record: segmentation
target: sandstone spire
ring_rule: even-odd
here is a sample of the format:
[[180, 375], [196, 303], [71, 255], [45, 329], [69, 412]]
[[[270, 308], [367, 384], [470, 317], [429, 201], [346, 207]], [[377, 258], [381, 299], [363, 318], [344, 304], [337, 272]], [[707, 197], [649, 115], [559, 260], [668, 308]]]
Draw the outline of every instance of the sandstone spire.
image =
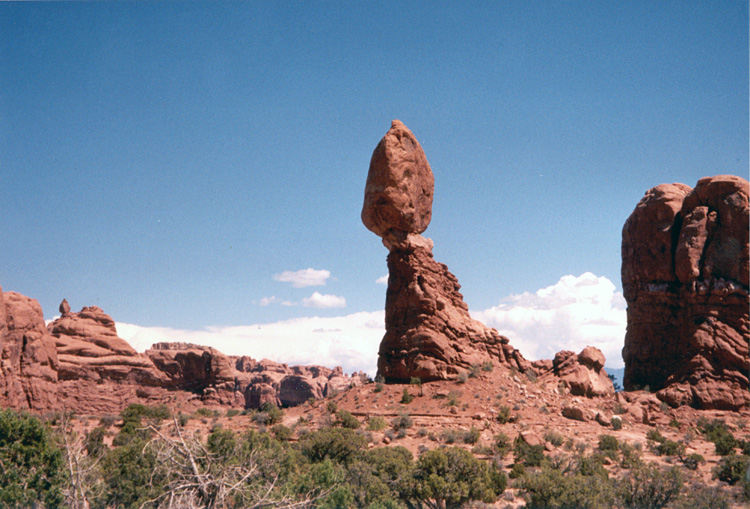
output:
[[362, 220], [366, 227], [381, 237], [390, 252], [388, 256], [389, 278], [386, 300], [386, 332], [379, 349], [378, 373], [388, 381], [407, 382], [414, 376], [424, 381], [453, 378], [462, 371], [487, 362], [508, 363], [522, 371], [530, 369], [530, 364], [496, 331], [471, 318], [462, 297], [457, 279], [446, 267], [433, 259], [431, 240], [421, 236], [430, 223], [434, 184], [434, 177], [421, 146], [408, 128], [398, 120], [394, 120], [391, 127], [373, 152], [366, 184]]

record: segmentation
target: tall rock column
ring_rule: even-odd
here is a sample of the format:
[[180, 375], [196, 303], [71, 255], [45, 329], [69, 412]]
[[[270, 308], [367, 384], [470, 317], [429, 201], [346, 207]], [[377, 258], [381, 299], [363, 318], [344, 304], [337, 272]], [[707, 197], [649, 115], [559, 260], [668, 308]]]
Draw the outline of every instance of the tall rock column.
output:
[[507, 363], [522, 371], [530, 369], [530, 364], [495, 329], [489, 328], [470, 317], [456, 278], [445, 265], [435, 261], [432, 254], [433, 242], [422, 235], [431, 220], [434, 185], [434, 178], [423, 149], [409, 129], [398, 120], [394, 120], [391, 127], [373, 152], [366, 184], [362, 220], [366, 227], [381, 237], [389, 252], [387, 260], [389, 271], [385, 318], [386, 332], [379, 349], [378, 374], [390, 382], [408, 382], [413, 377], [428, 381], [453, 378], [463, 370], [485, 362]]
[[750, 404], [748, 344], [750, 340], [748, 286], [749, 244], [748, 239], [749, 183], [736, 175], [702, 178], [694, 189], [682, 184], [664, 184], [647, 191], [625, 224], [622, 233], [622, 277], [624, 294], [628, 304], [628, 322], [623, 355], [625, 363], [624, 386], [628, 390], [649, 386], [659, 398], [674, 406], [686, 404], [700, 408], [737, 409]]

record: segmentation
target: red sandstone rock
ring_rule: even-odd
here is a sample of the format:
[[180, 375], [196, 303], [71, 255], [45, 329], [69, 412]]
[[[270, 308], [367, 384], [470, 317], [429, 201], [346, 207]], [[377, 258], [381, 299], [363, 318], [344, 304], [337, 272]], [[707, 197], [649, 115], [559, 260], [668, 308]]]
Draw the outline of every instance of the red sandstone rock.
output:
[[622, 270], [624, 294], [628, 304], [628, 327], [623, 355], [626, 364], [624, 386], [628, 390], [647, 386], [671, 406], [690, 405], [700, 408], [736, 410], [750, 404], [748, 387], [750, 330], [748, 326], [748, 268], [750, 263], [748, 181], [736, 176], [719, 176], [701, 179], [693, 190], [681, 184], [662, 185], [648, 191], [623, 227]]
[[386, 333], [379, 348], [378, 373], [390, 382], [408, 382], [414, 377], [426, 381], [454, 378], [461, 372], [486, 362], [507, 363], [522, 371], [531, 369], [531, 365], [496, 331], [471, 318], [462, 297], [457, 279], [445, 265], [435, 262], [432, 255], [432, 241], [418, 234], [426, 229], [430, 221], [434, 179], [425, 155], [412, 133], [400, 121], [394, 121], [391, 128], [374, 151], [368, 174], [362, 218], [366, 227], [383, 238], [383, 242], [390, 251], [388, 258], [389, 278], [386, 300]]
[[41, 308], [36, 300], [14, 292], [3, 293], [0, 288], [0, 405], [19, 409], [42, 410], [59, 408], [56, 392], [58, 359], [55, 349], [54, 339], [47, 333]]
[[388, 246], [390, 242], [403, 239], [408, 233], [419, 234], [426, 230], [431, 218], [434, 183], [434, 178], [423, 149], [409, 129], [398, 120], [394, 120], [390, 129], [377, 146], [372, 156], [365, 191], [364, 204], [361, 217], [366, 227], [383, 238], [384, 243]]
[[597, 348], [588, 346], [578, 355], [571, 351], [562, 351], [557, 353], [552, 363], [552, 369], [554, 374], [567, 384], [570, 389], [571, 394], [588, 397], [607, 396], [612, 396], [615, 392], [613, 384], [603, 367], [605, 362], [604, 354]]

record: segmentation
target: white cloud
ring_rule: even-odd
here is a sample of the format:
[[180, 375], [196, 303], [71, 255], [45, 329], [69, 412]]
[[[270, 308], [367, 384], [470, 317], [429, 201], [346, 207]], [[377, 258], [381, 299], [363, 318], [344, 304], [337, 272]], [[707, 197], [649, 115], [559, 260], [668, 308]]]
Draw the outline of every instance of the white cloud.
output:
[[605, 277], [598, 277], [589, 272], [579, 276], [565, 275], [557, 283], [534, 293], [525, 293], [504, 298], [498, 305], [484, 311], [472, 313], [473, 317], [496, 329], [510, 339], [512, 345], [530, 359], [551, 358], [560, 350], [572, 350], [578, 352], [586, 346], [594, 346], [602, 350], [607, 360], [607, 365], [615, 368], [623, 366], [621, 354], [626, 328], [626, 305], [622, 294], [616, 291], [615, 285]]
[[260, 300], [258, 304], [261, 306], [267, 306], [274, 303], [278, 302], [279, 300], [277, 297], [273, 296], [269, 297], [264, 297]]
[[375, 281], [377, 283], [375, 284], [387, 285], [388, 283], [388, 274], [382, 276]]
[[296, 271], [286, 271], [274, 275], [273, 278], [277, 281], [291, 283], [295, 288], [299, 288], [311, 286], [322, 286], [326, 284], [326, 280], [332, 276], [329, 270], [318, 270], [310, 268]]
[[304, 298], [301, 303], [304, 307], [321, 308], [325, 309], [336, 308], [342, 308], [346, 307], [346, 301], [344, 297], [328, 294], [322, 294], [318, 292], [314, 292], [310, 297]]
[[184, 330], [161, 327], [146, 327], [123, 323], [116, 324], [119, 336], [126, 340], [137, 350], [141, 352], [157, 342], [185, 342], [214, 347], [227, 355], [247, 355], [257, 359], [265, 358], [294, 365], [318, 364], [329, 367], [342, 366], [345, 372], [364, 371], [374, 378], [376, 370], [378, 347], [384, 333], [384, 311], [372, 312], [362, 312], [336, 317], [306, 317], [272, 323], [230, 327], [211, 327], [201, 330]]
[[[376, 369], [378, 346], [384, 334], [384, 311], [356, 313], [334, 317], [309, 317], [271, 323], [231, 327], [211, 327], [201, 330], [184, 330], [160, 327], [145, 327], [117, 322], [117, 333], [139, 351], [143, 351], [156, 342], [186, 342], [211, 346], [228, 355], [247, 355], [257, 359], [265, 358], [290, 364], [316, 364], [331, 367], [342, 366], [346, 372], [364, 371], [374, 377]], [[510, 338], [511, 343], [529, 359], [552, 358], [556, 352], [565, 349], [578, 352], [588, 345], [599, 347], [607, 357], [607, 366], [622, 367], [621, 352], [626, 327], [625, 300], [608, 278], [585, 273], [580, 276], [564, 276], [555, 284], [532, 293], [509, 296], [494, 307], [471, 315]], [[332, 302], [343, 297], [321, 295], [316, 292], [310, 298], [323, 303], [328, 296]]]

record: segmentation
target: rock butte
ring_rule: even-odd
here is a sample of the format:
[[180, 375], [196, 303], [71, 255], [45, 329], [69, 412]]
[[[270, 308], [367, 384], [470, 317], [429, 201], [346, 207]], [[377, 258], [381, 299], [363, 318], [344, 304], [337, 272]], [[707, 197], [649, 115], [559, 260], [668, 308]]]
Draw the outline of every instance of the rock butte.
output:
[[628, 304], [628, 323], [623, 356], [625, 363], [624, 387], [627, 391], [648, 386], [662, 400], [673, 406], [689, 405], [705, 409], [737, 410], [750, 404], [748, 387], [750, 330], [748, 324], [748, 265], [750, 261], [748, 235], [748, 182], [740, 177], [721, 175], [700, 179], [694, 190], [683, 184], [663, 184], [648, 190], [624, 225], [622, 233], [622, 278], [624, 294]]

